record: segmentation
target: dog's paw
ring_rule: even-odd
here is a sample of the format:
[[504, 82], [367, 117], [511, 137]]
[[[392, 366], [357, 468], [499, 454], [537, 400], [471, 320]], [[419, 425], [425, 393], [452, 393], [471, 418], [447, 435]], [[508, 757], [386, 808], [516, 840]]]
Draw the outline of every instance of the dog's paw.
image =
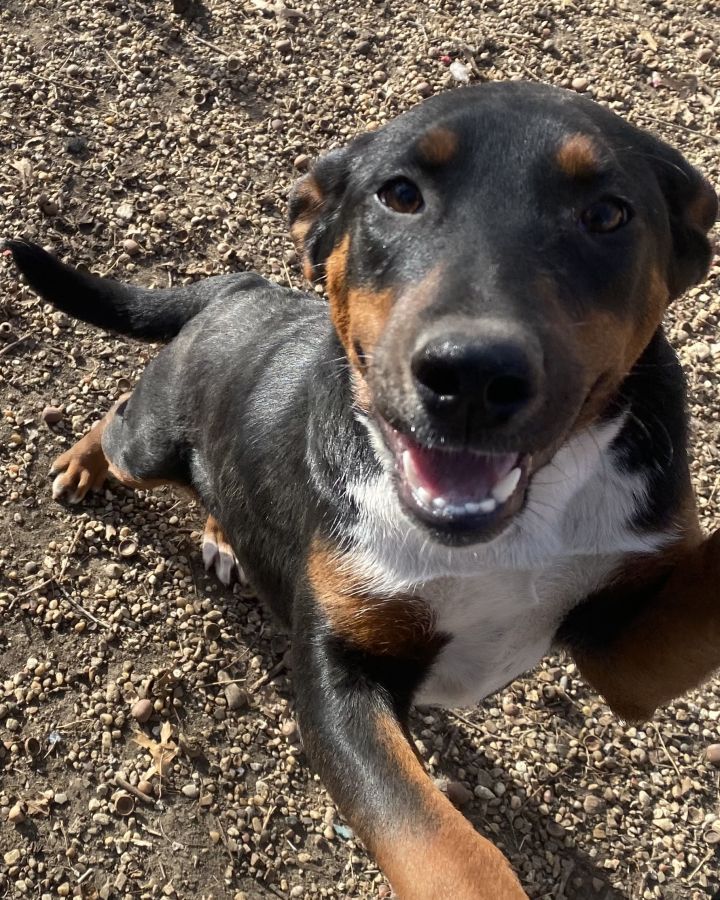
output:
[[52, 487], [52, 497], [56, 500], [65, 500], [73, 504], [80, 503], [90, 490], [97, 490], [101, 488], [107, 476], [107, 463], [102, 453], [88, 453], [78, 449], [80, 442], [55, 459], [48, 475], [53, 478]]
[[206, 571], [214, 570], [216, 576], [223, 585], [229, 586], [234, 582], [238, 582], [243, 589], [249, 587], [247, 579], [238, 561], [219, 524], [213, 517], [209, 515], [205, 528], [202, 540], [202, 557]]

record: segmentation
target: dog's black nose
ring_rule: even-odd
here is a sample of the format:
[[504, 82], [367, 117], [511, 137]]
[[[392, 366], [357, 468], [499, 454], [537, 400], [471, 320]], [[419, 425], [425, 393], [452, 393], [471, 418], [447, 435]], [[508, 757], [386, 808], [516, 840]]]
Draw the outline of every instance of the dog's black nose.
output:
[[451, 418], [461, 416], [476, 428], [491, 428], [504, 425], [523, 411], [538, 393], [539, 368], [525, 341], [510, 337], [445, 334], [429, 340], [416, 350], [411, 361], [411, 369], [419, 395], [431, 416]]

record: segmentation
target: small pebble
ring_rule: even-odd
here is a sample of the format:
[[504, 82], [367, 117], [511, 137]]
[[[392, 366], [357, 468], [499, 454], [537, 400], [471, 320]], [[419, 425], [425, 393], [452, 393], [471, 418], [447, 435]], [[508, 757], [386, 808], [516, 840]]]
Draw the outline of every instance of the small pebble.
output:
[[46, 406], [41, 413], [42, 420], [48, 425], [53, 425], [58, 423], [64, 418], [64, 410], [60, 407], [50, 406]]
[[131, 714], [135, 720], [142, 724], [147, 722], [153, 714], [154, 708], [152, 702], [148, 699], [140, 699], [132, 705]]
[[716, 743], [708, 746], [706, 750], [706, 761], [712, 765], [720, 767], [720, 743]]
[[189, 783], [181, 786], [181, 791], [183, 795], [191, 799], [197, 799], [199, 795], [199, 788], [193, 783]]
[[458, 781], [448, 781], [446, 791], [447, 796], [456, 807], [463, 807], [473, 799], [473, 792], [467, 788], [464, 784]]
[[141, 252], [141, 248], [137, 241], [131, 239], [127, 239], [122, 242], [122, 246], [123, 250], [127, 255], [132, 257], [136, 256]]
[[589, 86], [589, 82], [587, 78], [583, 77], [577, 77], [572, 79], [571, 86], [574, 91], [579, 92], [585, 92]]
[[294, 168], [301, 172], [305, 172], [309, 169], [311, 161], [311, 157], [306, 154], [300, 154], [296, 156], [293, 162]]
[[236, 710], [247, 707], [248, 703], [248, 698], [246, 693], [240, 689], [238, 685], [234, 683], [231, 683], [225, 686], [224, 692], [229, 709]]

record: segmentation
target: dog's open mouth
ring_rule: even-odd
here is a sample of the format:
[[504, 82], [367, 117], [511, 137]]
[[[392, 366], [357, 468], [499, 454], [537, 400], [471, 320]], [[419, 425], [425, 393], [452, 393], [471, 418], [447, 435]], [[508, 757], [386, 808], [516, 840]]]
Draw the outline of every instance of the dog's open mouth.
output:
[[394, 456], [400, 498], [410, 512], [436, 528], [479, 532], [490, 529], [519, 508], [527, 486], [529, 463], [529, 456], [517, 453], [483, 453], [462, 449], [428, 448], [417, 443], [405, 435], [387, 426], [384, 430], [387, 442]]

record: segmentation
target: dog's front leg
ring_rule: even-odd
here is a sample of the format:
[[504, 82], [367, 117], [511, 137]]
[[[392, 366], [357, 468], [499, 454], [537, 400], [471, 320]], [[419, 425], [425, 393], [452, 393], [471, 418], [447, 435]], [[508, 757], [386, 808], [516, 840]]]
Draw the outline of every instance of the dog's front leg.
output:
[[295, 678], [300, 729], [307, 756], [344, 815], [378, 862], [401, 900], [436, 900], [443, 897], [466, 900], [522, 900], [527, 897], [501, 851], [480, 835], [431, 781], [409, 741], [406, 720], [412, 694], [427, 669], [434, 638], [417, 600], [410, 598], [374, 599], [367, 595], [359, 596], [337, 566], [320, 586], [316, 570], [296, 598], [294, 617]]
[[720, 530], [705, 539], [694, 538], [669, 548], [659, 556], [634, 560], [614, 583], [590, 599], [569, 616], [561, 631], [582, 673], [618, 714], [631, 721], [645, 720], [651, 717], [657, 707], [674, 699], [708, 679], [720, 665]]

